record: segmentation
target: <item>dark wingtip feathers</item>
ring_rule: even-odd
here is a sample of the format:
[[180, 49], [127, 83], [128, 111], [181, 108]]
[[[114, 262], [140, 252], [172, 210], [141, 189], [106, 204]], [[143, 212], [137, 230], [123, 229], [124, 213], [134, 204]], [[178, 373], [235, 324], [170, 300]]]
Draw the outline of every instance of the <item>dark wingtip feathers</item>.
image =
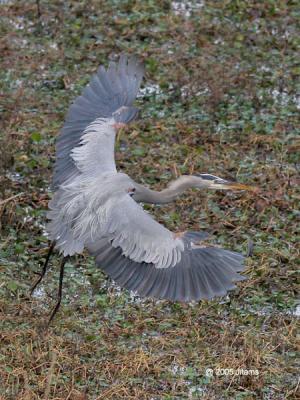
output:
[[[246, 278], [238, 273], [244, 269], [243, 263], [244, 257], [238, 253], [214, 247], [207, 247], [192, 249], [190, 247], [182, 253], [181, 261], [174, 267], [158, 269], [151, 264], [141, 263], [134, 262], [124, 256], [119, 248], [114, 248], [108, 243], [102, 241], [97, 250], [88, 247], [90, 251], [96, 258], [97, 265], [122, 287], [134, 291], [142, 297], [149, 297], [174, 301], [180, 301], [184, 302], [197, 301], [203, 299], [211, 299], [215, 297], [225, 295], [228, 291], [236, 288], [235, 283]], [[187, 232], [184, 237], [187, 240], [198, 239], [204, 239], [208, 236], [201, 232]], [[111, 255], [107, 258], [107, 251]]]

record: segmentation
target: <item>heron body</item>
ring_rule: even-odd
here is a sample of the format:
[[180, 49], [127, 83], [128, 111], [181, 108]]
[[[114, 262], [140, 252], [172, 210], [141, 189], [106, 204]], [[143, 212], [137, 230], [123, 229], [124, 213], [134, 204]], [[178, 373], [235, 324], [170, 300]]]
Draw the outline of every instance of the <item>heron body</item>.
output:
[[208, 299], [225, 294], [235, 287], [234, 283], [243, 279], [239, 272], [243, 270], [243, 256], [235, 252], [211, 246], [205, 245], [206, 233], [202, 232], [173, 233], [153, 219], [143, 208], [141, 203], [162, 204], [172, 201], [186, 190], [192, 187], [200, 189], [249, 189], [245, 185], [229, 182], [209, 174], [182, 176], [170, 183], [168, 187], [160, 192], [155, 191], [136, 182], [126, 174], [117, 171], [114, 154], [115, 138], [119, 127], [127, 124], [137, 116], [137, 109], [133, 106], [144, 72], [143, 65], [135, 58], [122, 55], [117, 63], [110, 63], [108, 70], [101, 67], [85, 89], [70, 108], [63, 128], [58, 138], [53, 183], [54, 194], [49, 206], [47, 231], [54, 245], [65, 257], [80, 253], [85, 249], [95, 257], [96, 264], [121, 286], [134, 291], [141, 296], [189, 302], [193, 300]]

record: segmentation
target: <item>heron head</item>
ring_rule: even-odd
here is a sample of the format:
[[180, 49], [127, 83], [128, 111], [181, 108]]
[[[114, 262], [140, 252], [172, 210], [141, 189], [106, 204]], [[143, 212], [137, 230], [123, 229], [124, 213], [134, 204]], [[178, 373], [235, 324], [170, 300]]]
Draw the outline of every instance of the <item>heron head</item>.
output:
[[199, 186], [201, 187], [205, 187], [210, 189], [229, 190], [242, 190], [255, 191], [256, 189], [255, 187], [247, 185], [232, 181], [229, 181], [213, 175], [204, 173], [203, 174], [199, 174], [193, 175], [199, 179]]

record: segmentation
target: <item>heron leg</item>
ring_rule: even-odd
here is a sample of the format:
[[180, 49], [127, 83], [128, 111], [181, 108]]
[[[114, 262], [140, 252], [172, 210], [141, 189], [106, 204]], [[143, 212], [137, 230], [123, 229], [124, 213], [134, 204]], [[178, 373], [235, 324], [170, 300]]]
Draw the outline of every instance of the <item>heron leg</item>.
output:
[[40, 18], [41, 16], [40, 1], [41, 0], [36, 0], [37, 13], [37, 17]]
[[58, 310], [60, 306], [62, 297], [62, 290], [63, 284], [64, 270], [65, 264], [69, 257], [63, 257], [60, 268], [59, 284], [58, 293], [58, 299], [56, 304], [51, 313], [48, 323], [49, 326], [50, 324]]
[[52, 242], [50, 246], [47, 254], [46, 259], [39, 277], [36, 281], [32, 287], [30, 291], [30, 294], [31, 296], [35, 289], [42, 280], [46, 273], [48, 266], [49, 261], [52, 254], [55, 246], [55, 242]]

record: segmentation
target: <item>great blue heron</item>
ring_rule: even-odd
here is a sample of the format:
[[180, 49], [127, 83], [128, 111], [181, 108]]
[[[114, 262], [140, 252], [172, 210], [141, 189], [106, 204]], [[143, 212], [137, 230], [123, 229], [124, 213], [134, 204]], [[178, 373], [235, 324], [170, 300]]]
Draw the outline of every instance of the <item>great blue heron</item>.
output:
[[101, 66], [82, 93], [70, 107], [66, 120], [58, 139], [56, 149], [56, 160], [53, 181], [54, 196], [49, 204], [50, 210], [47, 215], [50, 221], [46, 228], [52, 243], [41, 274], [32, 291], [41, 280], [46, 271], [51, 252], [55, 247], [63, 256], [60, 273], [58, 300], [50, 318], [52, 319], [60, 304], [65, 261], [67, 257], [86, 250], [95, 257], [97, 265], [122, 287], [134, 291], [141, 296], [189, 302], [193, 300], [208, 299], [226, 294], [228, 290], [235, 288], [234, 282], [244, 279], [238, 272], [243, 270], [243, 256], [235, 252], [204, 244], [208, 234], [201, 232], [189, 232], [173, 233], [157, 222], [143, 208], [139, 203], [161, 204], [171, 202], [189, 188], [226, 190], [231, 189], [250, 190], [250, 186], [227, 181], [216, 176], [206, 173], [181, 176], [169, 184], [167, 188], [159, 192], [139, 184], [126, 174], [117, 171], [114, 156], [115, 137], [118, 130], [136, 117], [138, 111], [133, 105], [143, 77], [144, 67], [136, 58], [122, 55], [117, 63], [111, 62], [107, 70]]

